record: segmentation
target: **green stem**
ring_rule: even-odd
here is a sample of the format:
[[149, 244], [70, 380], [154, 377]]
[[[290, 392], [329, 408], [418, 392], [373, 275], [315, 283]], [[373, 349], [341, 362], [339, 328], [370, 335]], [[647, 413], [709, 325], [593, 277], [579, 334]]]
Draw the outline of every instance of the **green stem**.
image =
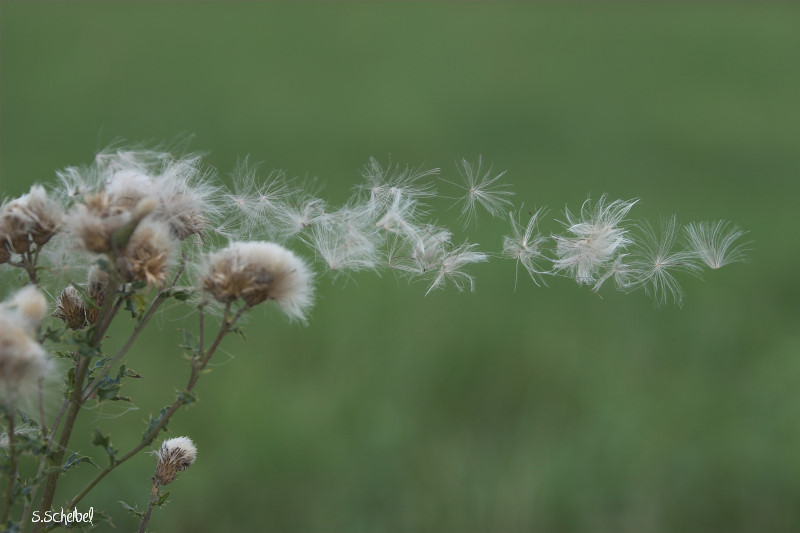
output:
[[154, 477], [153, 481], [153, 485], [149, 502], [148, 508], [145, 515], [142, 520], [139, 527], [138, 533], [146, 533], [146, 528], [150, 518], [153, 507], [157, 502], [159, 497], [159, 485], [158, 481]]

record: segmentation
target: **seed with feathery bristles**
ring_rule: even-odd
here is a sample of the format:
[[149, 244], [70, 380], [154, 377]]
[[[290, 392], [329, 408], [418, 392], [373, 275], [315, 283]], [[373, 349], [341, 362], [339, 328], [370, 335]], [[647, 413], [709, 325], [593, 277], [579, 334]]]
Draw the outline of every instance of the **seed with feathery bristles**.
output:
[[593, 284], [600, 272], [612, 262], [618, 253], [632, 242], [628, 235], [628, 230], [620, 226], [625, 217], [637, 200], [618, 200], [608, 203], [605, 194], [593, 205], [588, 199], [584, 202], [578, 215], [574, 215], [567, 209], [565, 226], [569, 235], [553, 235], [557, 244], [556, 253], [558, 257], [553, 263], [554, 269], [566, 272], [580, 284]]
[[504, 209], [512, 205], [508, 197], [515, 193], [507, 189], [508, 184], [497, 182], [505, 175], [506, 171], [493, 175], [491, 164], [488, 169], [484, 171], [482, 157], [478, 157], [477, 163], [473, 164], [464, 158], [457, 163], [458, 170], [464, 181], [464, 185], [448, 182], [466, 191], [459, 201], [463, 203], [461, 213], [465, 226], [477, 217], [477, 206], [482, 206], [493, 218], [503, 213]]
[[530, 218], [524, 229], [518, 219], [515, 219], [513, 212], [509, 212], [509, 218], [511, 223], [513, 235], [506, 235], [503, 239], [503, 256], [515, 260], [515, 289], [518, 281], [518, 269], [521, 264], [538, 287], [542, 275], [547, 273], [538, 266], [538, 262], [544, 258], [541, 248], [547, 239], [536, 231], [537, 223], [544, 209], [540, 209], [534, 213], [530, 214]]
[[730, 263], [746, 260], [746, 244], [735, 244], [745, 233], [741, 228], [723, 220], [713, 222], [707, 222], [691, 223], [684, 228], [687, 243], [696, 256], [710, 268], [716, 270]]
[[635, 258], [632, 264], [635, 271], [636, 285], [644, 287], [645, 291], [652, 296], [657, 306], [664, 304], [671, 297], [676, 304], [682, 305], [683, 297], [683, 290], [673, 273], [681, 271], [696, 275], [700, 269], [692, 252], [683, 250], [677, 251], [673, 250], [676, 238], [676, 220], [675, 215], [661, 220], [661, 235], [657, 234], [654, 228], [646, 222], [641, 225], [642, 238], [636, 241]]

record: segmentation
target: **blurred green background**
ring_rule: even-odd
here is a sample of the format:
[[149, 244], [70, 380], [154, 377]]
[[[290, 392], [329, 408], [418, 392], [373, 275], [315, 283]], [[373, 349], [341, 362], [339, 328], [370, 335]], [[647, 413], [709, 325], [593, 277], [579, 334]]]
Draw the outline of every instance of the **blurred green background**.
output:
[[[750, 230], [751, 263], [733, 265], [700, 280], [686, 279], [687, 305], [656, 310], [646, 295], [603, 292], [603, 299], [562, 279], [543, 289], [523, 281], [514, 293], [513, 264], [497, 260], [475, 267], [477, 293], [440, 292], [424, 298], [424, 288], [364, 273], [347, 284], [319, 281], [319, 301], [308, 327], [288, 324], [274, 309], [252, 315], [245, 340], [229, 338], [219, 365], [198, 386], [201, 403], [175, 417], [170, 434], [191, 436], [199, 445], [199, 461], [172, 486], [171, 504], [151, 519], [154, 531], [409, 532], [559, 531], [568, 532], [787, 532], [800, 530], [800, 234], [797, 214], [800, 192], [800, 4], [301, 3], [216, 2], [3, 2], [0, 7], [1, 136], [0, 169], [3, 196], [21, 195], [34, 181], [51, 182], [58, 167], [86, 163], [111, 140], [169, 141], [188, 133], [224, 175], [243, 154], [294, 174], [320, 176], [330, 198], [343, 199], [368, 157], [441, 167], [452, 178], [456, 158], [481, 155], [507, 171], [517, 205], [577, 206], [588, 194], [643, 199], [633, 214], [648, 219], [676, 212], [680, 221], [728, 218]], [[145, 379], [126, 387], [140, 411], [110, 405], [86, 413], [72, 440], [75, 449], [100, 455], [89, 443], [95, 425], [110, 427], [114, 444], [124, 451], [138, 441], [148, 415], [169, 402], [188, 374], [176, 348], [186, 311], [176, 307], [164, 317], [128, 361]], [[153, 459], [143, 455], [123, 465], [82, 503], [113, 515], [118, 531], [136, 528], [117, 501], [146, 505]], [[470, 235], [489, 251], [499, 251], [506, 222], [484, 219]], [[56, 501], [63, 502], [94, 473], [86, 464], [65, 483]], [[132, 327], [123, 317], [114, 330], [115, 341]]]

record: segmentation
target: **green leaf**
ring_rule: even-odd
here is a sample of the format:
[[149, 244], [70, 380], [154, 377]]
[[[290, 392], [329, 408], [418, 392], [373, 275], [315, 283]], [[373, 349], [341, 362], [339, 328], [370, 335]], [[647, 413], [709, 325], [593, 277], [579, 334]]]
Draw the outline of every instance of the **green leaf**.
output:
[[47, 473], [65, 472], [71, 468], [78, 465], [82, 463], [88, 463], [98, 468], [100, 467], [95, 463], [91, 457], [87, 456], [82, 456], [74, 452], [67, 460], [63, 465], [49, 468], [47, 469]]
[[65, 333], [65, 328], [54, 328], [48, 325], [42, 332], [40, 336], [40, 342], [45, 342], [43, 341], [49, 340], [55, 343], [60, 343], [64, 341]]
[[107, 523], [111, 528], [115, 527], [110, 516], [101, 511], [95, 511], [93, 518], [93, 524], [98, 524]]
[[245, 330], [241, 327], [237, 326], [230, 329], [230, 332], [238, 335], [244, 340], [246, 340]]
[[[158, 417], [154, 419], [151, 414], [148, 425], [146, 429], [143, 434], [143, 439], [148, 438], [154, 438], [157, 434], [149, 435], [155, 428], [163, 419], [167, 412], [167, 407], [162, 408]], [[161, 429], [166, 431], [166, 426]]]
[[95, 363], [91, 368], [90, 371], [94, 371], [95, 370], [103, 367], [105, 363], [112, 359], [112, 357], [103, 357], [105, 358], [98, 359]]
[[176, 396], [182, 405], [188, 406], [196, 402], [197, 400], [196, 396], [191, 392], [182, 391], [178, 391]]
[[131, 506], [123, 501], [119, 501], [123, 508], [133, 515], [138, 517], [143, 520], [145, 512], [139, 509], [138, 506]]
[[109, 436], [104, 436], [97, 427], [95, 429], [92, 444], [100, 447], [104, 449], [109, 458], [110, 464], [112, 467], [116, 462], [116, 451], [113, 447]]
[[183, 334], [183, 343], [178, 346], [184, 351], [186, 357], [190, 359], [198, 352], [198, 345], [194, 335], [192, 332], [186, 329], [179, 329]]
[[98, 401], [111, 400], [117, 399], [121, 384], [119, 378], [112, 379], [105, 375], [103, 379], [99, 384], [96, 391], [96, 396]]
[[166, 502], [171, 492], [169, 490], [164, 493], [160, 495], [155, 505], [159, 507], [162, 507]]

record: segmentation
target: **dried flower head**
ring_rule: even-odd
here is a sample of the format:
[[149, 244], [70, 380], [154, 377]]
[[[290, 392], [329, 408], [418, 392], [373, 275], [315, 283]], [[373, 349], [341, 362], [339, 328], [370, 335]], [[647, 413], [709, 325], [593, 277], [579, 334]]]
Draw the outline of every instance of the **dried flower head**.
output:
[[253, 241], [232, 243], [227, 247], [209, 255], [202, 268], [200, 279], [203, 289], [219, 302], [228, 303], [241, 299], [249, 306], [254, 306], [266, 300], [275, 300], [289, 317], [304, 319], [307, 308], [311, 305], [313, 296], [312, 275], [306, 263], [292, 252], [275, 243]]
[[86, 315], [86, 308], [82, 299], [78, 291], [73, 285], [69, 285], [61, 293], [56, 302], [57, 306], [53, 316], [62, 320], [71, 329], [76, 330], [81, 329], [86, 326], [87, 322]]
[[192, 440], [188, 437], [183, 436], [169, 439], [164, 441], [159, 449], [153, 452], [157, 459], [155, 477], [156, 481], [162, 485], [167, 485], [173, 482], [176, 478], [178, 473], [185, 470], [194, 463], [197, 455], [197, 450]]

